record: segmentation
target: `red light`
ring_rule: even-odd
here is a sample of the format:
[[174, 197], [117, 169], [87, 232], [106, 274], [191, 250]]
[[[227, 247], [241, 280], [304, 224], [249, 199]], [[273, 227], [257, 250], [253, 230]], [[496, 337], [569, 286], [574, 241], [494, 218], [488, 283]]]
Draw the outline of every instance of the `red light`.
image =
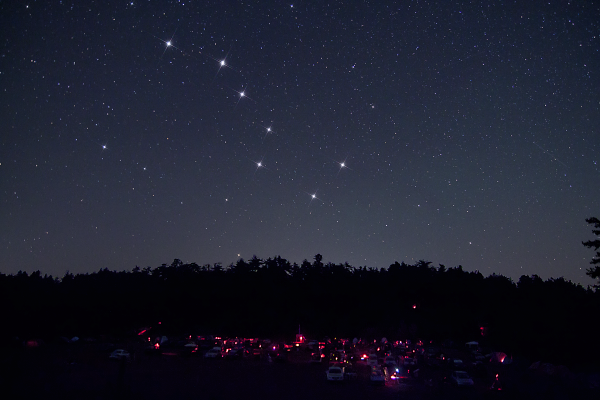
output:
[[158, 324], [160, 325], [161, 323], [159, 320]]
[[156, 348], [154, 349], [159, 349], [160, 345], [159, 343], [155, 343], [154, 347]]
[[143, 335], [146, 331], [146, 329], [143, 329], [142, 331], [137, 334], [139, 335]]
[[415, 309], [416, 309], [417, 305], [416, 307], [416, 304], [413, 304], [412, 308]]

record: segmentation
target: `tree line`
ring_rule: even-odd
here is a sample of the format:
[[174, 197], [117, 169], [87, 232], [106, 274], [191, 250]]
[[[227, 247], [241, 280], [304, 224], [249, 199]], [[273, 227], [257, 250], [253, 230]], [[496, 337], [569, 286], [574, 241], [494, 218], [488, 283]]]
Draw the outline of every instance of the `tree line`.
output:
[[317, 253], [312, 262], [292, 263], [282, 257], [242, 259], [226, 267], [219, 264], [201, 266], [176, 259], [169, 265], [125, 271], [101, 270], [97, 272], [74, 275], [68, 272], [60, 279], [37, 272], [11, 275], [0, 274], [0, 294], [3, 311], [2, 335], [8, 337], [53, 339], [62, 336], [134, 335], [142, 327], [157, 327], [169, 334], [214, 334], [252, 337], [293, 338], [300, 324], [303, 333], [309, 337], [348, 337], [432, 340], [439, 343], [450, 338], [458, 343], [474, 339], [500, 351], [556, 363], [577, 364], [585, 363], [600, 355], [597, 343], [596, 319], [600, 310], [600, 292], [561, 278], [543, 280], [538, 276], [522, 276], [517, 282], [496, 273], [486, 277], [479, 272], [469, 272], [460, 267], [433, 266], [430, 262], [420, 261], [412, 265], [397, 262], [386, 268], [379, 269], [322, 262], [322, 256]]

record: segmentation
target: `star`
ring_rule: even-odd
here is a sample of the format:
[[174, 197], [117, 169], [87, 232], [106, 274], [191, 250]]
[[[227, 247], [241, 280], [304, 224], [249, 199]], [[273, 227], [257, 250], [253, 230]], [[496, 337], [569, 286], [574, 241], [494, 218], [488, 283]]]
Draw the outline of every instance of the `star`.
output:
[[352, 170], [347, 166], [346, 159], [340, 162], [335, 161], [338, 164], [339, 168], [337, 173], [336, 176], [338, 176], [342, 169], [348, 169]]
[[168, 49], [168, 48], [172, 47], [180, 51], [182, 51], [180, 49], [173, 44], [173, 39], [176, 33], [178, 28], [174, 30], [174, 32], [170, 39], [166, 40], [162, 39], [155, 35], [151, 34], [150, 35], [159, 40], [165, 44], [165, 48], [162, 54], [161, 55], [161, 60], [162, 58]]
[[208, 57], [212, 59], [218, 63], [219, 67], [216, 74], [214, 78], [216, 78], [223, 67], [228, 68], [233, 70], [237, 72], [239, 72], [227, 63], [227, 59], [231, 51], [233, 44], [232, 44], [226, 54], [224, 58], [220, 59], [215, 58], [208, 55], [205, 55]]
[[310, 197], [310, 199], [308, 207], [310, 207], [310, 206], [314, 200], [317, 200], [322, 201], [317, 195], [318, 190], [313, 193], [307, 193]]
[[265, 133], [262, 139], [263, 142], [269, 134], [274, 133], [271, 126], [264, 126], [260, 125], [265, 129]]
[[256, 166], [256, 167], [253, 174], [253, 179], [259, 169], [268, 169], [264, 164], [264, 157], [260, 159], [260, 161], [255, 161], [251, 160]]
[[240, 91], [238, 91], [232, 88], [229, 88], [234, 91], [238, 94], [239, 98], [236, 104], [236, 106], [239, 104], [242, 99], [242, 98], [246, 98], [254, 102], [256, 102], [251, 97], [247, 96], [245, 89], [243, 89]]

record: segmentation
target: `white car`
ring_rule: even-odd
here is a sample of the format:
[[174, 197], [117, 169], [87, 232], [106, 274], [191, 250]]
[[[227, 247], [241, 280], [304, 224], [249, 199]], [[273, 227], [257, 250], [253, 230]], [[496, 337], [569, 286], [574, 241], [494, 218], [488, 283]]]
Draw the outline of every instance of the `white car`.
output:
[[130, 353], [127, 351], [123, 349], [117, 349], [112, 352], [109, 357], [110, 359], [121, 360], [125, 359], [126, 360], [130, 360]]
[[472, 379], [468, 374], [467, 372], [463, 371], [453, 371], [451, 375], [452, 382], [459, 387], [469, 387], [474, 385], [474, 383]]
[[344, 368], [339, 366], [333, 366], [329, 367], [326, 373], [327, 381], [343, 381], [344, 379]]
[[209, 350], [205, 353], [204, 358], [221, 358], [222, 356], [222, 352], [220, 347], [213, 347], [213, 348]]

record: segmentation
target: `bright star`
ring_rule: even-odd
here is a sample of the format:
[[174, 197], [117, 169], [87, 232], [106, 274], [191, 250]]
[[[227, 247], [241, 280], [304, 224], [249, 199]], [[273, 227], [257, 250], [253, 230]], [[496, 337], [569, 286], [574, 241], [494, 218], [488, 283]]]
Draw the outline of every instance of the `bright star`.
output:
[[253, 99], [246, 94], [245, 89], [241, 90], [243, 91], [238, 91], [232, 88], [229, 88], [234, 91], [238, 94], [239, 97], [237, 103], [236, 101], [236, 106], [239, 104], [242, 99], [242, 98], [246, 98], [254, 102], [255, 102], [254, 99]]
[[150, 35], [159, 40], [165, 44], [165, 48], [161, 56], [161, 58], [163, 57], [169, 47], [172, 47], [176, 49], [181, 51], [180, 49], [176, 47], [173, 43], [173, 39], [177, 30], [177, 28], [170, 39], [166, 40], [162, 39], [155, 35], [152, 34]]
[[264, 164], [264, 157], [260, 159], [260, 161], [255, 161], [251, 160], [256, 166], [256, 167], [253, 174], [253, 179], [259, 169], [268, 169]]
[[262, 137], [262, 141], [264, 144], [264, 141], [267, 137], [270, 133], [271, 134], [275, 133], [272, 128], [272, 126], [268, 126], [260, 125], [263, 129], [264, 127], [264, 136]]
[[207, 57], [212, 59], [219, 64], [219, 67], [213, 79], [215, 79], [218, 75], [222, 68], [228, 68], [233, 70], [237, 72], [240, 72], [236, 70], [233, 67], [227, 63], [227, 59], [231, 51], [233, 45], [231, 45], [229, 49], [225, 55], [222, 59], [218, 59], [213, 57], [209, 55], [204, 55]]
[[318, 191], [313, 192], [315, 193], [307, 193], [310, 197], [310, 201], [308, 206], [310, 207], [310, 206], [313, 201], [313, 200], [317, 200], [321, 201], [321, 200], [318, 196], [317, 198], [317, 193]]
[[350, 168], [349, 168], [346, 162], [346, 160], [340, 162], [336, 162], [339, 166], [338, 173], [337, 171], [336, 177], [340, 173], [342, 169], [352, 169]]

